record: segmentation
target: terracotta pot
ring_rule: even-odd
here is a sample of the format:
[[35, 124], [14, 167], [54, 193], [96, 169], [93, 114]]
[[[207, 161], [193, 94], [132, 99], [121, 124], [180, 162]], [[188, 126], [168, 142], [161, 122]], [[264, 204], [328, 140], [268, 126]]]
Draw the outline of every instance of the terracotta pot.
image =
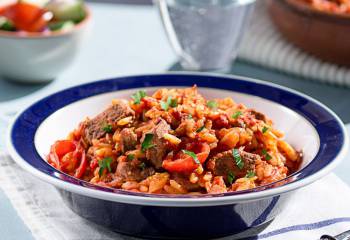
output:
[[303, 50], [324, 60], [338, 64], [350, 66], [350, 15], [344, 14], [338, 14], [326, 12], [322, 12], [299, 0], [268, 0], [267, 2], [270, 15], [274, 23], [285, 38]]

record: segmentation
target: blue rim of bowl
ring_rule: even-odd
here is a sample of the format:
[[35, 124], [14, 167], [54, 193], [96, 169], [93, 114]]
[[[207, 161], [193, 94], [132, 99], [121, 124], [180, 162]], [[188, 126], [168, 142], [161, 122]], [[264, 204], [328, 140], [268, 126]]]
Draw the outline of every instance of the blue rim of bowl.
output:
[[[57, 187], [85, 195], [108, 200], [147, 205], [153, 205], [152, 199], [164, 202], [160, 204], [186, 205], [186, 200], [192, 206], [190, 199], [194, 199], [202, 205], [213, 205], [211, 199], [225, 199], [221, 204], [225, 204], [248, 199], [255, 199], [279, 194], [290, 191], [313, 182], [331, 171], [339, 162], [345, 156], [348, 144], [347, 134], [344, 126], [340, 119], [328, 108], [314, 99], [293, 90], [270, 83], [238, 76], [229, 76], [217, 74], [211, 74], [187, 73], [169, 73], [121, 77], [98, 81], [69, 88], [48, 96], [37, 102], [18, 114], [9, 130], [8, 147], [10, 154], [19, 165], [38, 177], [53, 184]], [[34, 138], [38, 128], [44, 120], [59, 109], [77, 101], [97, 95], [120, 90], [133, 89], [149, 87], [176, 86], [191, 86], [195, 84], [200, 87], [228, 90], [260, 97], [287, 107], [305, 118], [316, 130], [320, 139], [320, 145], [317, 155], [306, 167], [282, 180], [271, 184], [243, 191], [220, 194], [209, 194], [197, 196], [181, 195], [174, 195], [138, 193], [99, 186], [74, 178], [55, 169], [40, 157], [34, 145]], [[119, 200], [117, 196], [123, 196]]]

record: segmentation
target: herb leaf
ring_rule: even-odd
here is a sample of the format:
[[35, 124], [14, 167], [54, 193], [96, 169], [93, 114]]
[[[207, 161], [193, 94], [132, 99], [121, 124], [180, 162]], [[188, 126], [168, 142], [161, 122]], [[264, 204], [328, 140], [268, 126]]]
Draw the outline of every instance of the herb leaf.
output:
[[235, 112], [232, 116], [233, 119], [236, 119], [243, 114], [241, 111], [236, 111], [238, 112]]
[[211, 100], [207, 102], [207, 106], [211, 109], [216, 109], [218, 107], [218, 103], [215, 101], [213, 100]]
[[146, 167], [146, 164], [143, 162], [139, 164], [139, 169], [140, 167], [143, 171]]
[[205, 127], [204, 124], [203, 126], [197, 129], [196, 132], [198, 133], [202, 131]]
[[113, 131], [113, 127], [111, 126], [113, 125], [107, 124], [103, 126], [102, 129], [104, 131], [107, 133], [112, 133]]
[[142, 90], [141, 90], [137, 92], [130, 97], [134, 100], [135, 105], [136, 104], [140, 104], [141, 100], [142, 99], [146, 96], [146, 92]]
[[270, 129], [268, 127], [264, 126], [262, 129], [262, 133], [264, 134]]
[[266, 161], [267, 160], [268, 161], [272, 159], [272, 156], [268, 153], [266, 149], [264, 149], [263, 148], [262, 153]]
[[100, 168], [99, 171], [99, 176], [101, 177], [103, 173], [103, 172], [106, 168], [110, 173], [112, 170], [110, 165], [113, 160], [111, 157], [107, 157], [103, 159], [98, 162]]
[[228, 182], [231, 186], [232, 184], [233, 183], [235, 179], [235, 175], [231, 172], [229, 172], [227, 176], [227, 177]]
[[166, 111], [169, 109], [169, 105], [171, 107], [176, 107], [177, 105], [177, 99], [172, 99], [172, 97], [170, 96], [168, 97], [166, 102], [162, 101], [160, 103], [162, 109]]
[[233, 149], [232, 152], [232, 154], [236, 163], [236, 164], [238, 167], [238, 168], [242, 170], [244, 167], [244, 163], [241, 157], [238, 149]]
[[198, 159], [197, 155], [193, 152], [186, 150], [182, 150], [182, 152], [191, 157], [192, 157], [196, 164], [200, 165], [201, 164], [199, 160]]
[[154, 147], [156, 145], [152, 144], [153, 137], [154, 135], [150, 133], [148, 133], [147, 135], [146, 133], [144, 140], [141, 145], [141, 149], [144, 153], [147, 149]]
[[170, 102], [171, 102], [171, 96], [168, 97], [166, 102], [162, 101], [160, 103], [162, 109], [166, 111], [168, 110]]
[[255, 177], [255, 172], [251, 170], [249, 170], [246, 175], [245, 178], [251, 178]]
[[135, 156], [134, 154], [131, 154], [127, 155], [127, 160], [132, 161], [130, 160], [134, 160]]
[[178, 102], [176, 98], [175, 99], [171, 99], [170, 103], [169, 104], [170, 107], [174, 107], [173, 108], [178, 106]]

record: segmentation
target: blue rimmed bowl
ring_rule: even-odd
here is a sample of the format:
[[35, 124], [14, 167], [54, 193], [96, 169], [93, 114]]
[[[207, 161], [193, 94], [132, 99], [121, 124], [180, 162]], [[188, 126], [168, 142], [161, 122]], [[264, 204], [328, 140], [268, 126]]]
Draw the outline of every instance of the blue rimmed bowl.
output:
[[[348, 140], [344, 126], [340, 119], [328, 108], [314, 99], [290, 89], [273, 84], [242, 77], [211, 74], [185, 73], [159, 74], [123, 77], [95, 82], [70, 88], [51, 95], [35, 103], [17, 115], [9, 130], [8, 139], [8, 150], [15, 161], [26, 170], [42, 180], [55, 186], [59, 191], [65, 204], [81, 216], [114, 231], [130, 235], [164, 239], [171, 238], [203, 239], [238, 234], [255, 228], [259, 229], [274, 219], [288, 203], [291, 194], [298, 194], [296, 190], [311, 183], [327, 174], [344, 158], [348, 145]], [[230, 96], [237, 101], [265, 113], [274, 120], [276, 127], [286, 132], [286, 140], [298, 150], [303, 151], [304, 159], [300, 170], [282, 181], [250, 190], [216, 195], [190, 196], [169, 196], [127, 192], [122, 190], [100, 187], [64, 174], [47, 164], [45, 158], [50, 146], [55, 140], [63, 138], [84, 118], [101, 112], [114, 98], [129, 98], [131, 94], [140, 89], [151, 92], [160, 87], [177, 87], [190, 86], [197, 84], [202, 94], [209, 98]]]

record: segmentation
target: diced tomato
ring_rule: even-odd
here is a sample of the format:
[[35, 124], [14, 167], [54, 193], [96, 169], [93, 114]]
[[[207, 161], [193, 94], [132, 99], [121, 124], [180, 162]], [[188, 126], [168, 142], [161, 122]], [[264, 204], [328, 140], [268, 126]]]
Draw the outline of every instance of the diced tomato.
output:
[[[175, 155], [174, 160], [169, 158], [164, 160], [162, 166], [165, 169], [170, 172], [190, 173], [191, 172], [198, 168], [198, 165], [192, 157], [180, 151], [179, 153]], [[191, 144], [187, 146], [186, 150], [191, 151], [195, 153], [200, 163], [203, 164], [206, 160], [209, 155], [210, 149], [209, 145], [206, 143], [201, 143], [197, 143]]]

